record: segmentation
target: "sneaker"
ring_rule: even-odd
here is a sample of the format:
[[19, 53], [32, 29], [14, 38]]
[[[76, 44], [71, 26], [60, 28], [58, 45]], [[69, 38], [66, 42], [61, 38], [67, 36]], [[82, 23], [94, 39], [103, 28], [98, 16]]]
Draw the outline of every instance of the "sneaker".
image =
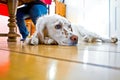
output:
[[27, 36], [23, 38], [19, 41], [25, 41], [29, 34], [27, 35], [25, 35]]
[[25, 41], [26, 38], [22, 38], [24, 39], [20, 39], [20, 41]]

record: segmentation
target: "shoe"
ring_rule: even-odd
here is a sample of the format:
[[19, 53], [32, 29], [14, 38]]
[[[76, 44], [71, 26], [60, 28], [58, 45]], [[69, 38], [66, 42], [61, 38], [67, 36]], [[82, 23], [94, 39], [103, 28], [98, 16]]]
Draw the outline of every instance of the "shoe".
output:
[[20, 39], [20, 41], [25, 41], [26, 38], [22, 38], [24, 39]]
[[19, 41], [25, 41], [29, 34], [27, 35], [23, 38]]

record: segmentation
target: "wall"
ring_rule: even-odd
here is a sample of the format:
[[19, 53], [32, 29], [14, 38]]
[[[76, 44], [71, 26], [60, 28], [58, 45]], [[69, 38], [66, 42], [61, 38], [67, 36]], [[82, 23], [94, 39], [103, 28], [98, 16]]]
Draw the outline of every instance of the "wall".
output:
[[96, 33], [104, 37], [108, 37], [109, 35], [109, 0], [65, 0], [65, 4], [67, 5], [67, 9], [66, 16], [70, 21], [76, 24], [79, 24], [83, 26], [88, 29], [88, 30]]

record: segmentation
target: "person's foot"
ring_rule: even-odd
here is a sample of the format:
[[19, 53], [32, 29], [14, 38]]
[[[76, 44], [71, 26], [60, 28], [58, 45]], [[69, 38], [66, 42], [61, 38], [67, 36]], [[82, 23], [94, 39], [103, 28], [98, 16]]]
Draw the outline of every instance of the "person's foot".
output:
[[22, 39], [19, 40], [21, 41], [25, 41], [26, 38], [22, 38]]
[[19, 40], [21, 41], [25, 41], [29, 34], [27, 35], [21, 39]]

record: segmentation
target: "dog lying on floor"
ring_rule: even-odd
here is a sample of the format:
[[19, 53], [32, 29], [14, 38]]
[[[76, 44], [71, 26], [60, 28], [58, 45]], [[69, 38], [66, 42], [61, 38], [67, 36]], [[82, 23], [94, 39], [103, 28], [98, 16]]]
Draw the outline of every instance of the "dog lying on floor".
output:
[[97, 42], [99, 40], [102, 42], [115, 43], [119, 40], [116, 38], [107, 39], [103, 38], [96, 34], [88, 31], [84, 29], [84, 28], [80, 26], [76, 26], [71, 24], [70, 21], [63, 17], [55, 14], [56, 15], [48, 15], [38, 18], [36, 25], [36, 30], [34, 34], [29, 38], [28, 38], [24, 41], [28, 44], [36, 45], [41, 44], [48, 44], [63, 45], [69, 45], [67, 46], [76, 45], [79, 41], [90, 42]]

